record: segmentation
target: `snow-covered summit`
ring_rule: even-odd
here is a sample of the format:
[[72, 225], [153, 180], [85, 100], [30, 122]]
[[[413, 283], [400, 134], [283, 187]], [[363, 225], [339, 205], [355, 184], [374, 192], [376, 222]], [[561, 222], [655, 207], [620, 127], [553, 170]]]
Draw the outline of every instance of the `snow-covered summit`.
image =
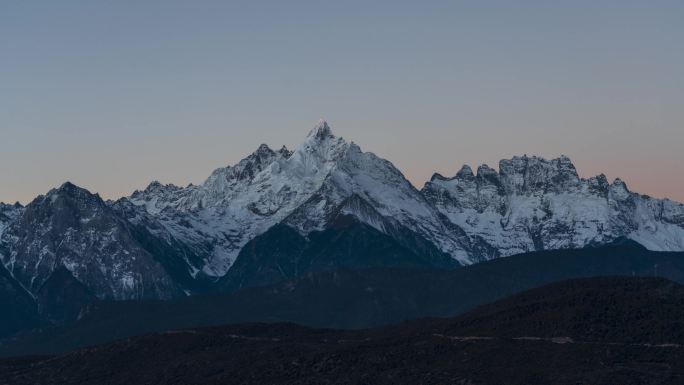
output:
[[658, 200], [631, 192], [619, 177], [610, 185], [604, 175], [584, 179], [580, 178], [571, 160], [565, 156], [549, 160], [543, 158], [523, 156], [500, 160], [498, 172], [484, 165], [479, 168], [476, 176], [472, 178], [465, 167], [452, 178], [433, 177], [422, 190], [427, 199], [455, 224], [473, 236], [478, 236], [505, 255], [534, 250], [581, 247], [608, 242], [623, 236], [636, 240], [655, 250], [684, 250], [684, 222], [681, 218], [684, 206], [664, 200]]
[[327, 138], [334, 137], [331, 129], [326, 120], [320, 119], [318, 123], [311, 129], [307, 136], [307, 139], [311, 139], [322, 140]]
[[[436, 234], [447, 230], [440, 228], [439, 214], [391, 163], [372, 154], [363, 152], [359, 146], [334, 135], [327, 122], [321, 120], [309, 133], [301, 145], [293, 153], [284, 148], [276, 152], [264, 145], [236, 164], [215, 170], [203, 184], [186, 188], [169, 187], [148, 189], [135, 193], [129, 198], [132, 203], [160, 221], [172, 237], [194, 244], [204, 243], [208, 237], [215, 241], [203, 271], [209, 276], [221, 276], [228, 270], [243, 245], [275, 224], [287, 219], [290, 224], [305, 233], [325, 226], [332, 212], [337, 211], [344, 200], [355, 194], [371, 203], [381, 215], [405, 225], [436, 240], [445, 236]], [[445, 250], [458, 250], [455, 242], [439, 241]], [[303, 220], [297, 222], [295, 211], [309, 213]]]
[[[620, 236], [630, 236], [659, 249], [683, 249], [682, 221], [662, 219], [670, 214], [659, 213], [658, 208], [668, 206], [676, 219], [682, 206], [642, 197], [629, 191], [619, 178], [611, 184], [601, 175], [587, 179], [580, 178], [574, 165], [566, 155], [550, 160], [534, 156], [518, 156], [500, 161], [498, 170], [482, 164], [475, 171], [466, 164], [452, 178], [435, 174], [421, 191], [416, 190], [391, 163], [334, 134], [328, 123], [321, 119], [293, 152], [284, 148], [275, 152], [265, 144], [236, 164], [215, 170], [203, 184], [184, 188], [160, 186], [133, 194], [129, 201], [161, 223], [169, 236], [191, 245], [206, 245], [207, 239], [212, 240], [205, 263], [200, 269], [209, 276], [221, 276], [228, 270], [243, 245], [277, 223], [286, 223], [304, 233], [322, 229], [339, 213], [353, 215], [382, 231], [397, 236], [410, 232], [430, 241], [440, 250], [466, 264], [499, 256], [547, 248], [579, 247], [609, 241]], [[350, 206], [350, 197], [365, 202]]]

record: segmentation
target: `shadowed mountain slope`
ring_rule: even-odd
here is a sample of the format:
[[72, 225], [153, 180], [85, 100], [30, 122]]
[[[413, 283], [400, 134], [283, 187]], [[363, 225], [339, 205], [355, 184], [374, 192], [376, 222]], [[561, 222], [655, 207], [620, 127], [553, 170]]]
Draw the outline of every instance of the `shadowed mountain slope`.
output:
[[[673, 326], [684, 322], [684, 287], [664, 279], [652, 278], [594, 278], [559, 283], [536, 289], [483, 307], [457, 318], [419, 320], [381, 329], [346, 331], [307, 328], [290, 324], [246, 324], [204, 329], [192, 329], [148, 335], [81, 350], [54, 358], [31, 358], [0, 360], [0, 383], [25, 384], [183, 384], [218, 384], [229, 383], [252, 384], [501, 384], [676, 384], [684, 380], [684, 340], [681, 329]], [[567, 314], [558, 324], [558, 312]]]
[[10, 335], [20, 330], [40, 326], [42, 323], [39, 315], [37, 306], [30, 294], [25, 290], [21, 286], [1, 264], [0, 266], [0, 338]]
[[248, 243], [241, 251], [231, 269], [219, 284], [219, 290], [231, 290], [277, 283], [311, 273], [344, 269], [389, 268], [454, 268], [459, 266], [458, 262], [438, 250], [428, 242], [423, 240], [424, 253], [419, 254], [406, 247], [393, 238], [362, 222], [352, 216], [341, 215], [336, 218], [331, 227], [325, 230], [312, 232], [306, 238], [288, 225], [277, 225]]
[[363, 328], [380, 326], [423, 317], [442, 317], [458, 315], [484, 304], [539, 286], [572, 278], [607, 276], [653, 276], [657, 264], [657, 275], [684, 283], [684, 253], [651, 252], [628, 240], [624, 243], [592, 249], [548, 251], [525, 254], [451, 270], [407, 269], [392, 269], [342, 270], [334, 272], [309, 273], [297, 279], [276, 285], [246, 289], [232, 293], [191, 297], [171, 301], [115, 302], [96, 302], [83, 311], [79, 320], [70, 325], [33, 331], [0, 343], [0, 355], [55, 353], [135, 335], [156, 331], [244, 322], [292, 322], [315, 327], [344, 328]]

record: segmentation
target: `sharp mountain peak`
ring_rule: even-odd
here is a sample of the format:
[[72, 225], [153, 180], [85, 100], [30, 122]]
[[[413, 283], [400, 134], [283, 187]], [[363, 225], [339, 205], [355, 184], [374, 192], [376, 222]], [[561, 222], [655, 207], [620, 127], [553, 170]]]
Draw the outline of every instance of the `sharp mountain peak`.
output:
[[[0, 205], [0, 247], [10, 251], [0, 256], [6, 267], [24, 258], [24, 278], [27, 283], [37, 275], [49, 277], [51, 266], [44, 265], [39, 273], [30, 269], [48, 255], [66, 266], [74, 274], [97, 268], [97, 257], [116, 251], [116, 258], [129, 263], [113, 274], [97, 278], [90, 273], [78, 278], [91, 283], [103, 278], [114, 291], [95, 285], [99, 296], [117, 298], [142, 296], [141, 290], [159, 297], [175, 295], [177, 281], [186, 290], [193, 291], [194, 280], [222, 277], [230, 270], [245, 245], [276, 225], [289, 226], [304, 235], [327, 229], [336, 214], [343, 212], [414, 249], [447, 255], [463, 264], [467, 264], [534, 250], [582, 247], [610, 242], [619, 237], [627, 237], [643, 244], [651, 250], [684, 250], [684, 204], [654, 199], [630, 192], [619, 177], [611, 185], [603, 175], [587, 179], [580, 178], [570, 158], [563, 155], [553, 159], [524, 155], [500, 160], [498, 171], [484, 164], [475, 171], [466, 164], [451, 178], [437, 174], [420, 190], [415, 189], [392, 163], [334, 135], [328, 123], [322, 119], [293, 152], [284, 147], [274, 150], [265, 143], [234, 165], [216, 169], [203, 184], [180, 187], [153, 182], [144, 190], [113, 202], [103, 202], [99, 197], [69, 182], [37, 199], [35, 207], [15, 210]], [[167, 280], [158, 288], [152, 274], [140, 281], [136, 276], [146, 268]], [[70, 248], [46, 246], [65, 236], [71, 237]], [[39, 238], [39, 228], [50, 229], [53, 238]], [[155, 257], [165, 262], [164, 267], [153, 264]], [[35, 215], [40, 205], [46, 215]], [[167, 269], [172, 273], [162, 274], [159, 269]], [[112, 272], [110, 265], [102, 271]]]

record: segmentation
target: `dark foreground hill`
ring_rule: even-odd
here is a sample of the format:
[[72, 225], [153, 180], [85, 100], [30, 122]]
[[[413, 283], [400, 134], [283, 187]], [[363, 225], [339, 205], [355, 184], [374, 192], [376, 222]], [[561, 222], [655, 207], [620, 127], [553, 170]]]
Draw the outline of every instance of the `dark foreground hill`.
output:
[[329, 328], [365, 328], [382, 326], [423, 317], [446, 317], [458, 315], [484, 304], [539, 286], [572, 278], [604, 276], [653, 276], [657, 267], [657, 275], [684, 283], [684, 253], [669, 253], [651, 252], [633, 242], [592, 249], [545, 251], [509, 257], [454, 270], [391, 269], [345, 270], [312, 274], [274, 286], [258, 287], [227, 294], [191, 297], [173, 301], [109, 302], [94, 303], [85, 309], [77, 322], [62, 327], [37, 329], [0, 342], [0, 355], [7, 356], [62, 353], [79, 347], [104, 343], [113, 340], [152, 332], [250, 322], [291, 322], [307, 326]]
[[8, 384], [286, 384], [681, 384], [684, 380], [684, 287], [668, 280], [653, 278], [593, 278], [562, 282], [529, 291], [480, 308], [456, 318], [418, 320], [380, 329], [353, 331], [311, 329], [290, 324], [250, 324], [152, 334], [76, 351], [59, 357], [0, 360], [0, 383]]

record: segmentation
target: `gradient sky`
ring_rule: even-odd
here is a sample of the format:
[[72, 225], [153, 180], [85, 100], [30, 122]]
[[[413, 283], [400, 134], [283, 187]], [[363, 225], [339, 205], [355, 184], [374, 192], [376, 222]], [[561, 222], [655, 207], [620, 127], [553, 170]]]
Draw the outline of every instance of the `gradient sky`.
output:
[[321, 116], [326, 118], [336, 133], [395, 163], [418, 188], [435, 172], [453, 176], [463, 163], [497, 165], [499, 159], [515, 155], [570, 156], [583, 177], [604, 173], [611, 179], [620, 176], [633, 191], [684, 201], [684, 4], [681, 0], [501, 1], [199, 1], [62, 1], [0, 1], [0, 202], [27, 201], [68, 180], [110, 199], [126, 195], [155, 179], [182, 185], [201, 182], [217, 167], [234, 163], [265, 142], [274, 147], [284, 144], [294, 148]]

